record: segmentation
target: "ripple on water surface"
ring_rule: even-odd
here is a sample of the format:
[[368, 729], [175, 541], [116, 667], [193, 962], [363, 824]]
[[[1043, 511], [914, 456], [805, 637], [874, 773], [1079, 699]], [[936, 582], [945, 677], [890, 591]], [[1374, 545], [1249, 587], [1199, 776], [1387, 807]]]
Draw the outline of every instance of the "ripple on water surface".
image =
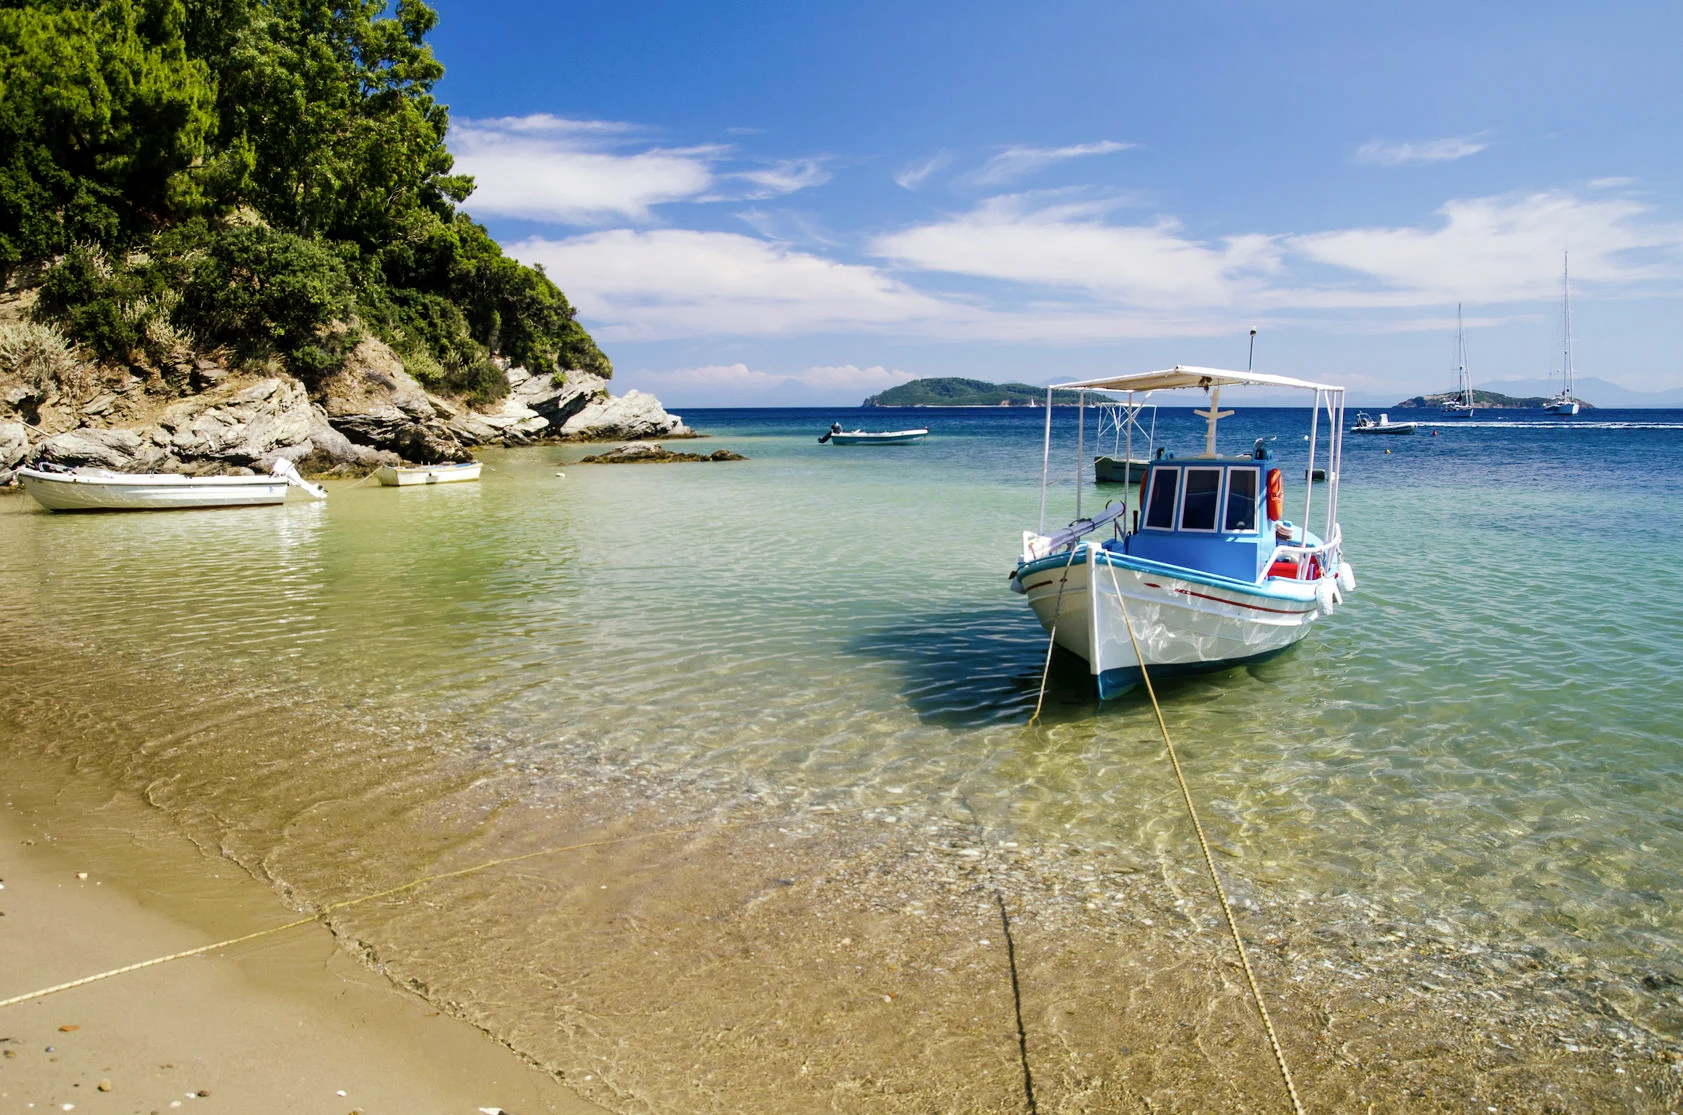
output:
[[[1044, 635], [1005, 585], [1016, 533], [1035, 520], [1037, 492], [1019, 475], [1034, 457], [1032, 431], [960, 425], [907, 454], [846, 456], [745, 416], [729, 431], [749, 463], [659, 468], [554, 467], [576, 450], [494, 453], [483, 483], [409, 491], [337, 488], [326, 505], [131, 516], [46, 516], [18, 499], [0, 501], [0, 605], [15, 679], [4, 706], [20, 748], [42, 739], [116, 773], [311, 901], [334, 897], [448, 859], [451, 848], [539, 840], [590, 792], [633, 783], [647, 808], [765, 803], [881, 807], [1053, 857], [1012, 870], [1050, 872], [1064, 848], [1167, 880], [1196, 905], [1207, 898], [1178, 875], [1192, 848], [1152, 718], [1136, 696], [1098, 706], [1078, 663], [1055, 660], [1043, 729], [1024, 730], [1039, 687]], [[1683, 817], [1675, 795], [1680, 737], [1678, 518], [1657, 513], [1683, 486], [1673, 473], [1631, 483], [1578, 468], [1573, 487], [1550, 481], [1554, 448], [1513, 442], [1563, 436], [1553, 429], [1456, 430], [1387, 456], [1352, 445], [1341, 512], [1360, 591], [1294, 652], [1265, 664], [1164, 687], [1164, 709], [1224, 868], [1265, 926], [1310, 926], [1300, 956], [1431, 980], [1409, 943], [1502, 958], [1460, 974], [1533, 990], [1536, 1010], [1556, 992], [1503, 971], [1520, 960], [1575, 976], [1581, 1011], [1608, 1010], [1632, 1034], [1676, 1038]], [[1675, 430], [1611, 429], [1577, 433], [1636, 463]], [[382, 928], [386, 948], [420, 957], [449, 943], [402, 919]], [[519, 999], [519, 979], [486, 962], [479, 982]], [[528, 1026], [519, 1008], [484, 1004], [487, 1025]], [[484, 893], [513, 912], [534, 908], [502, 887]]]

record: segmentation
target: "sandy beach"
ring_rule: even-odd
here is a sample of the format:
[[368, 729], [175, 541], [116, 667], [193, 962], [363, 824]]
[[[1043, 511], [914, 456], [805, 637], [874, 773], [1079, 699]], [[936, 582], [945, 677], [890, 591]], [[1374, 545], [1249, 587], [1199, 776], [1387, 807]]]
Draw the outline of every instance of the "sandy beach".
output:
[[[161, 1112], [198, 1109], [246, 1112], [505, 1112], [575, 1115], [601, 1111], [478, 1030], [356, 963], [320, 925], [308, 925], [228, 949], [137, 971], [0, 1010], [0, 1111]], [[0, 817], [0, 998], [296, 920], [273, 892], [227, 861], [207, 855], [140, 803], [71, 784], [46, 801], [26, 801], [13, 783]]]

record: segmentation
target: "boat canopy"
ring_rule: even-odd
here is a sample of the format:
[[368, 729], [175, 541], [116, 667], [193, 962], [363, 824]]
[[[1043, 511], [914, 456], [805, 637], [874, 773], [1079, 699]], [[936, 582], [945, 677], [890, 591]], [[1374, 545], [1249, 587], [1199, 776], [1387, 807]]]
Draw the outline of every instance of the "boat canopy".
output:
[[1183, 388], [1211, 388], [1236, 385], [1260, 385], [1341, 393], [1343, 387], [1271, 374], [1177, 365], [1172, 369], [1052, 385], [1058, 389], [1080, 389], [1137, 392]]

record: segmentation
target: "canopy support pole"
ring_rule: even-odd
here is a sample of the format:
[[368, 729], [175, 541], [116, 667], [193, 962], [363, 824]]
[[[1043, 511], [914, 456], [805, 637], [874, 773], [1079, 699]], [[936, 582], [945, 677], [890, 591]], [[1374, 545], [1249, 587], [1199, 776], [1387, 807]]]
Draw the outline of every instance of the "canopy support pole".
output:
[[1047, 391], [1043, 456], [1043, 466], [1040, 499], [1040, 508], [1038, 534], [1045, 535], [1046, 490], [1049, 478], [1049, 459], [1052, 410], [1052, 388], [1048, 386]]

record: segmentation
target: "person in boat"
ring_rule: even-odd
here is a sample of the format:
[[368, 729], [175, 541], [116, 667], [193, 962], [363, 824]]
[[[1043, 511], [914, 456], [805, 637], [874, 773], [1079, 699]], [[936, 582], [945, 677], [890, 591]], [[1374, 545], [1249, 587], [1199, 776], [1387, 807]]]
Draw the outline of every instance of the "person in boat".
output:
[[833, 435], [843, 432], [841, 424], [838, 422], [833, 422], [830, 432]]

